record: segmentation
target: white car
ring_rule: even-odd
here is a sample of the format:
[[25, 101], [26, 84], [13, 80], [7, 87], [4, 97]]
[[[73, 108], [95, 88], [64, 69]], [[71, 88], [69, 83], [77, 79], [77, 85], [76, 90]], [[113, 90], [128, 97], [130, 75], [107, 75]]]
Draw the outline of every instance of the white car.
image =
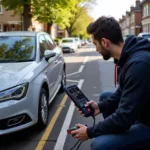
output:
[[33, 32], [6, 32], [4, 33], [0, 33], [0, 96], [0, 135], [9, 133], [24, 129], [35, 124], [41, 129], [45, 128], [48, 122], [48, 106], [52, 101], [58, 92], [59, 91], [63, 91], [63, 88], [66, 82], [65, 69], [65, 64], [63, 56], [61, 49], [56, 46], [51, 38], [49, 34], [43, 32], [39, 33]]
[[63, 52], [73, 52], [77, 51], [78, 47], [78, 46], [74, 38], [62, 38], [60, 46]]
[[80, 48], [82, 46], [80, 38], [76, 37], [74, 37], [77, 44], [77, 47]]

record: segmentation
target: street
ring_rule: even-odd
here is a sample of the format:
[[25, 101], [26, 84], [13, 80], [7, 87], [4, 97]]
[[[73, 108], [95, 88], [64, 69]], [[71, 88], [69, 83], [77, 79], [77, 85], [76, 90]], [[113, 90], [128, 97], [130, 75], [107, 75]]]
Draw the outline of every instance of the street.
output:
[[[59, 150], [68, 150], [72, 148], [77, 141], [71, 135], [67, 135], [67, 129], [73, 126], [77, 123], [87, 124], [89, 126], [93, 125], [93, 121], [92, 117], [86, 118], [79, 114], [74, 105], [68, 97], [67, 99], [66, 93], [61, 93], [63, 94], [58, 94], [54, 100], [49, 107], [49, 123], [46, 130], [41, 132], [37, 131], [34, 126], [30, 128], [12, 134], [4, 135], [0, 137], [0, 150]], [[89, 45], [84, 46], [74, 53], [66, 53], [64, 54], [66, 65], [67, 80], [67, 84], [76, 84], [80, 87], [83, 92], [90, 100], [94, 100], [98, 102], [100, 94], [106, 90], [113, 91], [115, 90], [114, 81], [114, 66], [113, 59], [106, 61], [103, 60], [102, 56], [95, 51], [95, 46], [91, 44], [87, 44]], [[80, 149], [85, 150], [90, 150], [90, 140], [82, 143]], [[103, 119], [102, 115], [98, 115], [96, 118], [96, 123]]]

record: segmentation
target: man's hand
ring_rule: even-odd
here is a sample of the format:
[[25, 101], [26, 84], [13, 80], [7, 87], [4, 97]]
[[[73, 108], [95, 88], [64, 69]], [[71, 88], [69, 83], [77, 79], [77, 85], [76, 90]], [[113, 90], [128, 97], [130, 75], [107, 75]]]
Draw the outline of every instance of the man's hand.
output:
[[[94, 116], [98, 115], [100, 112], [100, 110], [97, 103], [95, 101], [91, 100], [92, 101], [87, 102], [85, 106], [86, 107], [92, 107], [94, 110]], [[80, 114], [84, 115], [80, 109], [77, 110], [81, 113]], [[89, 111], [91, 110], [89, 109], [88, 109]]]
[[87, 132], [86, 129], [87, 131], [87, 126], [80, 124], [76, 124], [77, 128], [78, 127], [80, 128], [71, 132], [71, 133], [73, 136], [75, 138], [81, 141], [84, 141], [89, 139], [88, 134], [87, 136]]

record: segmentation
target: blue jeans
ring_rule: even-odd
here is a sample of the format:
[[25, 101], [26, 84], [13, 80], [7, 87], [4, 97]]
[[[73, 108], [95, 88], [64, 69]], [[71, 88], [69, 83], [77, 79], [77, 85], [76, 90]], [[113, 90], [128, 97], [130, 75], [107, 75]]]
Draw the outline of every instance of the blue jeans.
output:
[[[116, 134], [112, 134], [102, 135], [95, 138], [93, 140], [91, 144], [91, 150], [137, 150], [138, 149], [143, 150], [148, 149], [150, 150], [150, 126], [142, 124], [143, 123], [137, 123], [133, 125], [132, 125], [130, 129], [129, 130], [124, 132], [125, 133]], [[100, 101], [105, 100], [105, 98], [110, 96], [114, 93], [112, 92], [103, 92], [100, 97]], [[105, 118], [109, 116], [109, 115], [114, 112], [108, 112], [110, 111], [103, 113], [103, 117]]]

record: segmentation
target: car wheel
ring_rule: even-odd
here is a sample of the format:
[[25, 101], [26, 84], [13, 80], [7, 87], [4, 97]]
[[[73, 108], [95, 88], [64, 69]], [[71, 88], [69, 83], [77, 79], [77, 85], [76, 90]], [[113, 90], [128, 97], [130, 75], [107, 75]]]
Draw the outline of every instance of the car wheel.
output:
[[66, 86], [66, 72], [64, 68], [63, 71], [61, 83], [60, 92], [59, 90], [60, 93], [64, 92], [64, 86]]
[[37, 126], [39, 129], [43, 129], [47, 126], [48, 122], [48, 96], [47, 92], [43, 87], [41, 90], [39, 103], [38, 114], [38, 121]]

